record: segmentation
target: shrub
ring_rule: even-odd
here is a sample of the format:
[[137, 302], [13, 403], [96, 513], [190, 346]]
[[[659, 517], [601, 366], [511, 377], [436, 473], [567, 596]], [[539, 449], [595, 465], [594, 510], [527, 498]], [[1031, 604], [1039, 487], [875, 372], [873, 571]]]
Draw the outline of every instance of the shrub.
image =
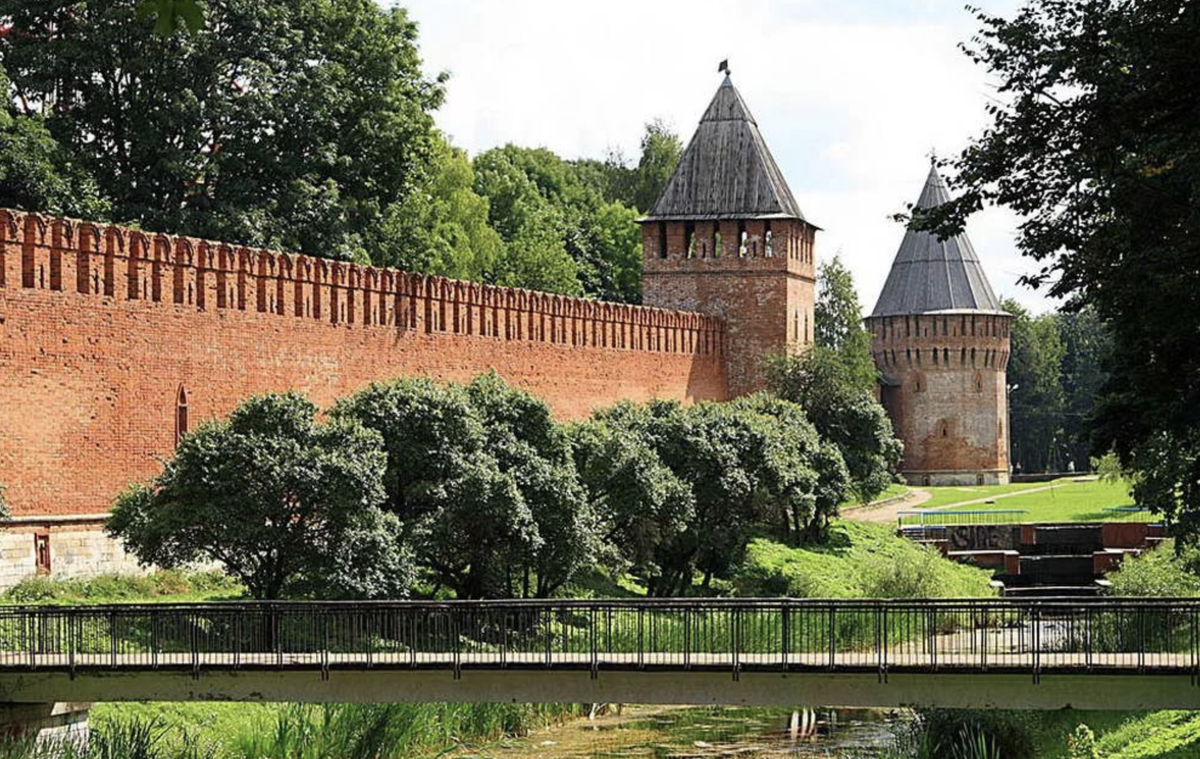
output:
[[1174, 540], [1169, 540], [1137, 557], [1127, 557], [1116, 571], [1109, 574], [1108, 579], [1112, 582], [1111, 594], [1119, 596], [1148, 597], [1189, 597], [1200, 596], [1200, 545], [1181, 546], [1177, 552]]

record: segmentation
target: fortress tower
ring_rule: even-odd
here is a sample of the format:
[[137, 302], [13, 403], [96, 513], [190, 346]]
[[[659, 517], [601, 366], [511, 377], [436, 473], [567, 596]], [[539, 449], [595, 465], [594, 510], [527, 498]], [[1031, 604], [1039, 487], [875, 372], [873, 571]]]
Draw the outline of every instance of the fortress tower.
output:
[[[901, 470], [910, 483], [930, 485], [1006, 483], [1009, 477], [1006, 381], [1011, 316], [1002, 310], [965, 233], [944, 241], [931, 233], [907, 230], [878, 301], [865, 323], [872, 336], [873, 358], [883, 377], [882, 401], [905, 448]], [[937, 170], [932, 168], [916, 206], [931, 209], [949, 200], [947, 189]]]
[[668, 185], [642, 224], [644, 247], [644, 304], [669, 309], [684, 309], [722, 318], [726, 322], [728, 385], [732, 396], [760, 390], [764, 383], [764, 363], [769, 355], [797, 351], [812, 343], [814, 294], [814, 236], [818, 228], [805, 220], [741, 95], [727, 75], [705, 112]]

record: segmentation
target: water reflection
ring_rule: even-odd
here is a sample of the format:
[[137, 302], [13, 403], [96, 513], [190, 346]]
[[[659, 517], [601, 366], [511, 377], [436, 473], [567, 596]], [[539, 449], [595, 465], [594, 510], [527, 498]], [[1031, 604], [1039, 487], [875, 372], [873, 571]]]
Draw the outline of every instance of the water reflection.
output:
[[906, 713], [880, 710], [845, 710], [825, 709], [798, 711], [775, 709], [711, 708], [648, 708], [626, 709], [622, 715], [609, 714], [592, 721], [582, 720], [519, 740], [458, 753], [455, 757], [487, 759], [540, 759], [544, 758], [603, 759], [629, 758], [678, 759], [722, 757], [817, 757], [824, 759], [869, 759], [895, 744], [895, 734], [909, 718]]

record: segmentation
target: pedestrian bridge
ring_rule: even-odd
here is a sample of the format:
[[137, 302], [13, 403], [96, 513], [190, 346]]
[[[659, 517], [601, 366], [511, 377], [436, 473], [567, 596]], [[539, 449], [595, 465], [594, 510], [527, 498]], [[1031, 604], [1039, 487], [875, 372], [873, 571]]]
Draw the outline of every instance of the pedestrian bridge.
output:
[[1073, 599], [897, 600], [697, 599], [678, 600], [231, 603], [0, 608], [0, 703], [184, 700], [348, 702], [444, 701], [613, 702], [680, 704], [733, 704], [1121, 709], [1200, 708], [1200, 600]]

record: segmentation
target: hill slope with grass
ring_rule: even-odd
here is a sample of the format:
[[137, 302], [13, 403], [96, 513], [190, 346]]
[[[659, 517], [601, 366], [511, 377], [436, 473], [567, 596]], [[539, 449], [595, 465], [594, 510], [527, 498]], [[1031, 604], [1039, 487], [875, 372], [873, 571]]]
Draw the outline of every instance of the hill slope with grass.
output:
[[818, 598], [865, 598], [978, 597], [990, 595], [991, 572], [947, 560], [934, 550], [895, 535], [893, 526], [838, 519], [832, 524], [828, 541], [819, 545], [792, 547], [762, 538], [752, 541], [748, 548], [744, 564], [734, 581], [736, 592], [744, 596], [784, 596]]

